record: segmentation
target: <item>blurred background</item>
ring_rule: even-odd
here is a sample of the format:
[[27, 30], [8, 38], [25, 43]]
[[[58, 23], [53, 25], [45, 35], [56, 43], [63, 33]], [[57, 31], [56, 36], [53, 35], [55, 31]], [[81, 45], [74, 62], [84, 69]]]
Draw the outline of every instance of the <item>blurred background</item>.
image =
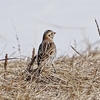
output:
[[30, 56], [32, 51], [33, 47], [35, 47], [37, 52], [39, 44], [41, 43], [43, 34], [47, 29], [51, 29], [57, 33], [55, 36], [54, 41], [57, 47], [58, 52], [57, 55], [58, 56], [66, 54], [70, 55], [70, 56], [74, 54], [75, 52], [71, 49], [70, 44], [80, 52], [86, 49], [86, 44], [90, 41], [92, 45], [93, 44], [99, 45], [99, 36], [95, 22], [95, 19], [97, 19], [99, 26], [100, 24], [100, 0], [50, 0], [0, 0], [0, 56], [2, 58], [7, 52], [9, 56], [17, 56], [19, 55], [18, 46], [19, 44], [20, 46], [21, 55]]

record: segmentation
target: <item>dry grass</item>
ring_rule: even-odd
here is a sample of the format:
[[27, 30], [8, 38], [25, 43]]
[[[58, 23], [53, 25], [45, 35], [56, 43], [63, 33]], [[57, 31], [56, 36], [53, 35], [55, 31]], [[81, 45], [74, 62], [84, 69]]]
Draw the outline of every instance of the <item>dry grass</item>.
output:
[[[89, 55], [81, 54], [83, 56], [74, 56], [70, 58], [71, 57], [63, 56], [58, 58], [55, 62], [55, 67], [57, 71], [56, 75], [55, 73], [54, 75], [52, 66], [48, 66], [44, 67], [42, 74], [37, 78], [32, 79], [34, 80], [27, 81], [25, 80], [29, 73], [28, 72], [24, 72], [26, 68], [27, 63], [25, 60], [21, 61], [16, 60], [9, 62], [7, 67], [6, 74], [4, 70], [4, 65], [2, 62], [0, 65], [0, 100], [100, 100], [100, 52], [96, 52], [98, 51], [89, 53], [87, 54]], [[36, 65], [33, 66], [36, 67]]]
[[[98, 49], [94, 50], [96, 51], [91, 51], [91, 46], [92, 45], [88, 44], [88, 48], [85, 52], [81, 53], [77, 51], [74, 47], [71, 46], [71, 47], [75, 52], [77, 55], [72, 56], [74, 57], [63, 56], [59, 57], [55, 62], [55, 66], [57, 73], [54, 73], [53, 70], [52, 66], [45, 66], [42, 72], [39, 77], [34, 77], [34, 74], [29, 73], [26, 69], [29, 67], [30, 70], [32, 64], [29, 63], [28, 64], [26, 60], [13, 60], [8, 62], [7, 64], [5, 63], [3, 62], [0, 63], [0, 100], [100, 100], [100, 50]], [[97, 21], [95, 20], [97, 27], [99, 35], [100, 35], [100, 30]], [[20, 46], [18, 37], [16, 36], [18, 43], [19, 52], [21, 53], [20, 50]], [[36, 62], [32, 67], [33, 67], [34, 70], [37, 67]], [[32, 76], [30, 80], [28, 82], [27, 80], [30, 75]], [[35, 53], [33, 48], [32, 58], [33, 58]], [[4, 66], [6, 64], [6, 67]]]

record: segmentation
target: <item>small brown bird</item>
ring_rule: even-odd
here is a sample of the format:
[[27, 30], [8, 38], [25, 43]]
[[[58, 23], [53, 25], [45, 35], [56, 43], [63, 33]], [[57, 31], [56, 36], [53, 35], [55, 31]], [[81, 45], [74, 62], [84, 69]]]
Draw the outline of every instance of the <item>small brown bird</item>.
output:
[[42, 42], [39, 47], [38, 51], [37, 60], [38, 68], [37, 72], [37, 76], [39, 76], [41, 72], [41, 68], [45, 65], [48, 65], [46, 64], [51, 63], [52, 67], [53, 65], [54, 71], [55, 73], [56, 71], [54, 67], [53, 62], [53, 61], [56, 56], [56, 54], [57, 52], [55, 43], [53, 41], [54, 35], [57, 33], [52, 31], [52, 30], [48, 30], [44, 32]]

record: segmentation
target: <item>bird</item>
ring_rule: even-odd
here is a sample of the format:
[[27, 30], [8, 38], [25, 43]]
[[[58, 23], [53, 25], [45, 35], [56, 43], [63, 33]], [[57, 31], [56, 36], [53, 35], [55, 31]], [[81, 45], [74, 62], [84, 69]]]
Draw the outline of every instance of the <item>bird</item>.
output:
[[41, 71], [43, 67], [44, 66], [50, 63], [54, 69], [54, 73], [56, 73], [56, 70], [55, 70], [53, 62], [55, 57], [56, 57], [57, 51], [56, 46], [53, 40], [54, 40], [54, 35], [57, 33], [51, 30], [46, 30], [43, 35], [41, 44], [39, 45], [37, 57], [37, 63], [38, 67], [37, 72], [37, 76], [40, 76]]

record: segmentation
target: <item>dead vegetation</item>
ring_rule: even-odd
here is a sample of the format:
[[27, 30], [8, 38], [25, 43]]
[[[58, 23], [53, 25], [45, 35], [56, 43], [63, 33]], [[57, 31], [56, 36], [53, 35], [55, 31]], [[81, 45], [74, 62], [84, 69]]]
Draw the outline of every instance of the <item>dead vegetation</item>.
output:
[[[100, 96], [100, 52], [95, 52], [95, 54], [92, 53], [92, 52], [87, 55], [77, 56], [70, 57], [66, 56], [59, 57], [55, 62], [55, 67], [57, 71], [57, 72], [55, 75], [53, 72], [53, 68], [49, 66], [44, 67], [44, 68], [40, 76], [40, 77], [32, 79], [33, 80], [27, 81], [26, 82], [26, 77], [30, 74], [27, 70], [25, 73], [26, 66], [27, 68], [27, 63], [25, 60], [21, 61], [21, 62], [17, 60], [9, 62], [6, 69], [6, 72], [5, 72], [3, 63], [0, 64], [0, 100], [99, 100]], [[36, 67], [36, 65], [33, 66]]]
[[[58, 57], [55, 61], [55, 66], [57, 73], [54, 73], [52, 67], [48, 65], [49, 66], [45, 66], [42, 72], [39, 77], [34, 77], [34, 74], [29, 71], [30, 69], [34, 69], [38, 66], [37, 65], [35, 62], [32, 66], [32, 63], [35, 61], [34, 56], [35, 53], [33, 48], [31, 63], [28, 63], [25, 59], [21, 59], [17, 60], [12, 58], [11, 57], [12, 61], [8, 61], [9, 59], [6, 54], [4, 61], [5, 59], [5, 62], [0, 62], [0, 100], [100, 100], [100, 50], [98, 49], [97, 49], [94, 51], [91, 50], [90, 45], [89, 46], [89, 50], [86, 51], [81, 53], [82, 52], [78, 52], [72, 45], [71, 47], [75, 52], [78, 55], [73, 55], [72, 57], [66, 56], [67, 55]], [[98, 30], [99, 33], [99, 27], [97, 21], [95, 20]], [[29, 76], [31, 76], [29, 80], [27, 80], [28, 75]], [[28, 71], [27, 69], [28, 67]]]

